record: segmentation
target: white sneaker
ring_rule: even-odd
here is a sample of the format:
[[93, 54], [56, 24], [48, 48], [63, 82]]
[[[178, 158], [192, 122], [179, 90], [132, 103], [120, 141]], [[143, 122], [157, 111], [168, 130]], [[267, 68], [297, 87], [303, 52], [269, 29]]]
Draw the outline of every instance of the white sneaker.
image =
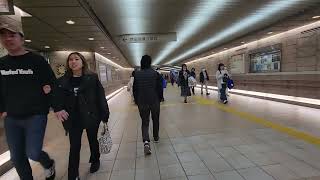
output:
[[145, 155], [151, 155], [151, 150], [150, 145], [148, 141], [147, 140], [144, 144], [144, 151]]

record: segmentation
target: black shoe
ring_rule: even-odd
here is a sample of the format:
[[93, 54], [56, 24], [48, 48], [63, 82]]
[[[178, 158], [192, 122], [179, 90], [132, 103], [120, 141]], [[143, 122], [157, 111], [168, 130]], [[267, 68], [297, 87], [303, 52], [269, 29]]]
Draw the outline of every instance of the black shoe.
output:
[[159, 143], [159, 137], [155, 138], [154, 139], [154, 143]]
[[211, 94], [210, 93], [206, 93], [207, 96]]
[[56, 161], [52, 160], [53, 162], [52, 166], [50, 168], [46, 169], [45, 168], [45, 172], [46, 180], [54, 180], [56, 175], [55, 166], [55, 162]]
[[94, 173], [98, 171], [100, 167], [100, 161], [99, 161], [92, 163], [90, 169], [90, 173]]
[[151, 150], [150, 145], [148, 141], [147, 140], [144, 144], [144, 151], [145, 155], [151, 155]]
[[187, 100], [185, 100], [184, 103], [187, 103]]

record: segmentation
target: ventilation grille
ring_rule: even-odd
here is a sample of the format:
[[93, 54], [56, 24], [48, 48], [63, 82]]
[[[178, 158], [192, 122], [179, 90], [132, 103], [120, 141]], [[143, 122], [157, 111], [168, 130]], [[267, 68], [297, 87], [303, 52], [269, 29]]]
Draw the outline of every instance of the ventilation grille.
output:
[[304, 31], [301, 32], [301, 34], [312, 33], [312, 32], [316, 32], [320, 30], [320, 26], [315, 28], [314, 28]]

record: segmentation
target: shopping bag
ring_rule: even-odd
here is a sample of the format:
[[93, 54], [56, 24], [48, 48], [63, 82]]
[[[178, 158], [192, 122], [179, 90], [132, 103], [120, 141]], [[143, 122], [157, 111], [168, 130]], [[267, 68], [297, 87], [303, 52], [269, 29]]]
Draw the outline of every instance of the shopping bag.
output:
[[110, 133], [106, 124], [103, 125], [103, 130], [101, 134], [101, 136], [98, 140], [99, 144], [99, 149], [101, 154], [106, 154], [110, 153], [112, 146], [113, 145], [112, 140], [110, 134]]

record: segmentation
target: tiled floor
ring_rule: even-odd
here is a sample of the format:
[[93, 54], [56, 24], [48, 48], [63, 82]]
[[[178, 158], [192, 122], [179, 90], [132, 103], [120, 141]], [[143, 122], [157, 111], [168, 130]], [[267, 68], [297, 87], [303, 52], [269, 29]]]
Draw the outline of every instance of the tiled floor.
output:
[[[91, 180], [320, 180], [320, 148], [276, 131], [248, 121], [222, 111], [212, 106], [198, 104], [195, 98], [190, 99], [190, 104], [184, 104], [179, 95], [179, 89], [170, 87], [166, 91], [166, 101], [161, 108], [161, 128], [160, 133], [161, 141], [157, 144], [152, 143], [153, 154], [146, 158], [143, 153], [143, 147], [141, 141], [140, 120], [137, 108], [131, 102], [128, 93], [124, 91], [109, 101], [111, 114], [110, 125], [114, 145], [111, 154], [101, 156], [102, 165], [98, 173], [92, 174], [88, 173], [89, 149], [85, 135], [83, 139], [83, 147], [81, 151], [81, 178]], [[315, 115], [319, 110], [235, 95], [231, 95], [230, 104], [228, 105], [241, 111], [247, 112], [274, 122], [316, 135], [320, 135], [320, 119]], [[45, 148], [56, 161], [57, 167], [57, 179], [67, 180], [68, 140], [64, 135], [61, 125], [51, 116], [48, 129]], [[39, 164], [33, 162], [34, 179], [43, 179], [42, 169]], [[1, 180], [18, 179], [16, 174], [14, 170], [0, 178]], [[213, 92], [208, 98], [214, 101], [217, 95]]]

